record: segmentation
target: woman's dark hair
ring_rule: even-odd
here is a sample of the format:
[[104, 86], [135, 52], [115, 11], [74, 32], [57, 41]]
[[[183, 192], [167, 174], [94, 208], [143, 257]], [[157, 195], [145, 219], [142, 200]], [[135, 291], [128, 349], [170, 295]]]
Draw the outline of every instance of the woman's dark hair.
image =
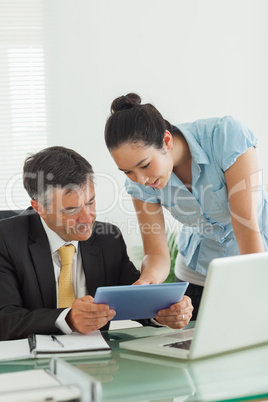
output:
[[136, 144], [140, 142], [147, 146], [153, 146], [158, 149], [162, 148], [163, 144], [164, 133], [168, 129], [172, 134], [173, 128], [169, 122], [165, 120], [157, 109], [151, 103], [141, 104], [141, 100], [140, 96], [134, 93], [130, 93], [126, 95], [118, 97], [112, 102], [111, 109], [111, 114], [106, 123], [105, 130], [105, 139], [107, 147], [110, 151], [126, 143]]
[[66, 192], [71, 191], [73, 187], [81, 187], [89, 180], [93, 181], [94, 172], [89, 162], [79, 154], [73, 150], [59, 146], [54, 146], [42, 150], [26, 158], [23, 170], [23, 184], [31, 199], [40, 201], [43, 205], [47, 205], [47, 191], [48, 191], [54, 188], [65, 188]]

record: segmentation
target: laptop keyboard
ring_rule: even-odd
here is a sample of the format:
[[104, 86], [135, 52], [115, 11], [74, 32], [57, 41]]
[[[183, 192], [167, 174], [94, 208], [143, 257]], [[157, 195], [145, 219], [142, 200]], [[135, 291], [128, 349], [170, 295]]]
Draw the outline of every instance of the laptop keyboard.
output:
[[192, 339], [178, 342], [176, 342], [164, 345], [163, 346], [167, 347], [171, 347], [181, 349], [190, 350], [191, 343]]

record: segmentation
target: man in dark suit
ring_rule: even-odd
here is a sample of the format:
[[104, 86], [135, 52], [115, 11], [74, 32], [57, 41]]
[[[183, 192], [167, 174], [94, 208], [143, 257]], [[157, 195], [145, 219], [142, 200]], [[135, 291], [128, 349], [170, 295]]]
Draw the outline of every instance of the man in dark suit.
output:
[[[74, 331], [86, 334], [98, 329], [108, 329], [109, 323], [116, 313], [106, 305], [93, 303], [96, 289], [100, 286], [129, 285], [138, 280], [140, 274], [129, 259], [124, 241], [118, 228], [113, 225], [96, 221], [95, 196], [92, 167], [83, 157], [72, 150], [61, 147], [50, 147], [26, 159], [23, 172], [24, 186], [31, 199], [31, 207], [18, 216], [0, 221], [0, 340], [15, 339], [27, 337], [30, 333], [49, 334], [70, 333]], [[71, 267], [71, 284], [74, 298], [70, 305], [59, 306], [59, 287], [61, 268], [61, 259], [58, 249], [71, 244], [75, 251]], [[174, 328], [183, 328], [191, 319], [192, 307], [190, 300], [186, 295], [181, 302], [159, 312], [156, 318], [159, 323]]]

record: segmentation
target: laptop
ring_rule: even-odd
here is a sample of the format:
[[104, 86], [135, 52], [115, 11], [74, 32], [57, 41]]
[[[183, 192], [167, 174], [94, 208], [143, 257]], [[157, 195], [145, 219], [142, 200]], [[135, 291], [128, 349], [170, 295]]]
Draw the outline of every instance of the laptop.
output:
[[[139, 353], [127, 350], [120, 350], [120, 359], [117, 359], [117, 364], [121, 367], [124, 359], [128, 362], [124, 366], [133, 371], [133, 375], [145, 385], [146, 372], [150, 373], [151, 378], [155, 378], [154, 385], [150, 381], [146, 381], [146, 386], [148, 383], [148, 392], [151, 398], [152, 389], [159, 392], [158, 398], [175, 398], [176, 402], [181, 401], [219, 401], [241, 400], [241, 396], [246, 397], [252, 401], [252, 399], [257, 400], [257, 396], [262, 396], [267, 395], [268, 387], [268, 343], [260, 346], [245, 349], [201, 359], [191, 360], [176, 359], [144, 353]], [[125, 381], [123, 387], [129, 390], [136, 383], [130, 380], [127, 385]]]
[[133, 340], [120, 343], [120, 348], [130, 350], [190, 360], [206, 357], [249, 347], [268, 342], [268, 321], [267, 317], [268, 305], [268, 252], [214, 259], [209, 266], [208, 273], [196, 323], [195, 329], [171, 330], [166, 334]]

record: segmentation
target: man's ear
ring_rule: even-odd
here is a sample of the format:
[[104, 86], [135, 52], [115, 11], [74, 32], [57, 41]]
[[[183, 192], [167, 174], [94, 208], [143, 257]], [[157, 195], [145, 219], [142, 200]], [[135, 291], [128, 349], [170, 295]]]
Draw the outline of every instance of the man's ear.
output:
[[163, 148], [167, 151], [171, 149], [172, 149], [173, 145], [173, 137], [171, 133], [167, 130], [166, 130], [164, 134], [163, 141]]
[[31, 205], [34, 210], [42, 217], [44, 217], [45, 213], [45, 209], [44, 208], [39, 202], [35, 200], [31, 200]]

